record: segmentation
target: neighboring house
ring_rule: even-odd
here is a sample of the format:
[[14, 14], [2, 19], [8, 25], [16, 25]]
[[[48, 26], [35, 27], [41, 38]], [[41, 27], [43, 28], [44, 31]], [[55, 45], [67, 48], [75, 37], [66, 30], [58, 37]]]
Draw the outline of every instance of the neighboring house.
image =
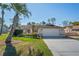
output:
[[33, 32], [39, 35], [40, 36], [47, 37], [60, 36], [65, 36], [64, 29], [65, 28], [53, 25], [35, 25], [34, 28], [34, 32], [33, 30], [32, 25], [23, 25], [22, 27], [23, 31], [25, 34], [29, 34], [33, 33]]
[[71, 33], [72, 31], [72, 26], [66, 26], [64, 30], [65, 30], [65, 33]]
[[64, 29], [66, 34], [69, 35], [79, 35], [79, 25], [74, 25], [72, 26], [68, 26], [64, 28], [66, 29]]
[[72, 31], [78, 35], [79, 35], [79, 25], [75, 25], [74, 27], [73, 25]]

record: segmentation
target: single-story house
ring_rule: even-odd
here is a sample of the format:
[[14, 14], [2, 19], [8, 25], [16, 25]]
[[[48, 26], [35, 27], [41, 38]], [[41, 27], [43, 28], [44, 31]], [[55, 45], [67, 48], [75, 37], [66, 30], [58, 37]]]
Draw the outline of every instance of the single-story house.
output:
[[59, 26], [51, 25], [34, 25], [36, 26], [28, 25], [24, 26], [26, 25], [22, 26], [23, 32], [27, 34], [30, 34], [34, 32], [35, 33], [39, 35], [39, 36], [46, 37], [52, 37], [59, 36], [60, 37], [65, 36], [64, 28]]

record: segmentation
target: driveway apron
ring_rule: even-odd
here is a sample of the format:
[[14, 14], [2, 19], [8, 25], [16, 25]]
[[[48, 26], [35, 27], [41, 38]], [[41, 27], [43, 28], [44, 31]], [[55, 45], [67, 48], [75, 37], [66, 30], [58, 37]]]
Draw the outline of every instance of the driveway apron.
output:
[[79, 41], [78, 40], [70, 39], [44, 39], [44, 40], [48, 47], [55, 56], [79, 56]]

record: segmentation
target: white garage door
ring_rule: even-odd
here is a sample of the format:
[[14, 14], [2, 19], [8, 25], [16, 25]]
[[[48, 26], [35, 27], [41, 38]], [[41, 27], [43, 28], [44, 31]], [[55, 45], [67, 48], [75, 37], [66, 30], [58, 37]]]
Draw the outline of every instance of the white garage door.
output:
[[60, 29], [43, 29], [41, 32], [42, 36], [59, 36], [60, 35], [59, 30]]

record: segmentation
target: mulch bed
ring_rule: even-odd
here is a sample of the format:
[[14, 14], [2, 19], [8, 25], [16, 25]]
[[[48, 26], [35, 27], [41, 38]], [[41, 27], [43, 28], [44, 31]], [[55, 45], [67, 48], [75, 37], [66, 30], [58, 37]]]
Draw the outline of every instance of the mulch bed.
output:
[[[19, 40], [14, 40], [10, 43], [15, 44], [17, 44], [23, 42]], [[5, 45], [5, 41], [0, 41], [0, 45]]]

